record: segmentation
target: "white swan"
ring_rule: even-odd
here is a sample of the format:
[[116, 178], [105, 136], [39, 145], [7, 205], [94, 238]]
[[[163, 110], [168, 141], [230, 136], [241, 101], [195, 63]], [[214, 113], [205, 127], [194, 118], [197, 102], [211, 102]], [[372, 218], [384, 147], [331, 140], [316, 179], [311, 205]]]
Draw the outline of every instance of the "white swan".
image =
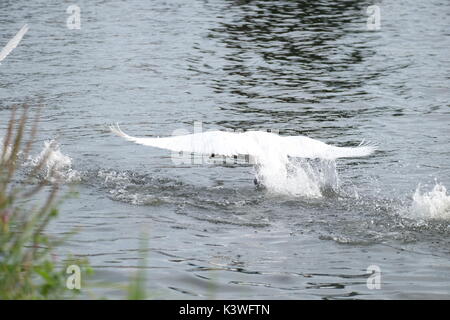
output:
[[[337, 147], [303, 136], [283, 136], [273, 133], [258, 131], [236, 132], [213, 131], [161, 138], [140, 138], [127, 135], [117, 126], [110, 126], [111, 131], [117, 135], [127, 140], [138, 144], [170, 150], [176, 152], [182, 152], [195, 153], [214, 156], [224, 156], [229, 157], [234, 156], [249, 155], [256, 169], [256, 177], [254, 181], [258, 186], [263, 186], [276, 193], [314, 197], [322, 197], [322, 187], [329, 187], [329, 181], [333, 184], [337, 183], [337, 174], [334, 162], [336, 158], [353, 157], [362, 157], [370, 155], [376, 150], [376, 146], [367, 144], [354, 147]], [[292, 162], [293, 158], [300, 158], [319, 159], [322, 168], [318, 172], [306, 162]]]
[[273, 133], [261, 131], [234, 132], [218, 131], [211, 131], [177, 136], [158, 138], [143, 138], [133, 137], [126, 134], [117, 126], [110, 126], [111, 131], [117, 135], [129, 141], [142, 145], [171, 150], [177, 152], [191, 152], [200, 154], [229, 156], [228, 157], [239, 155], [251, 155], [259, 162], [264, 162], [264, 159], [274, 156], [279, 157], [290, 157], [313, 158], [332, 160], [339, 158], [352, 157], [362, 157], [370, 155], [376, 150], [376, 146], [372, 145], [362, 145], [355, 147], [338, 147], [330, 145], [314, 139], [303, 136], [283, 136]]
[[[129, 141], [147, 146], [166, 149], [176, 152], [185, 152], [216, 156], [224, 156], [228, 157], [246, 155], [251, 156], [256, 172], [255, 184], [266, 187], [271, 192], [296, 196], [321, 197], [323, 188], [329, 187], [331, 182], [333, 189], [338, 180], [334, 160], [338, 158], [353, 157], [363, 157], [371, 154], [376, 150], [376, 146], [361, 143], [358, 147], [340, 147], [332, 146], [317, 140], [302, 136], [292, 136], [284, 137], [277, 134], [261, 131], [234, 132], [218, 131], [213, 131], [161, 138], [139, 138], [130, 136], [125, 133], [117, 126], [110, 126], [111, 131], [117, 135]], [[300, 158], [319, 159], [322, 168], [317, 171], [307, 163], [296, 162], [292, 159]]]
[[25, 24], [19, 31], [6, 45], [2, 50], [0, 53], [0, 62], [3, 60], [15, 49], [22, 39], [24, 35], [25, 35], [29, 28], [27, 24]]

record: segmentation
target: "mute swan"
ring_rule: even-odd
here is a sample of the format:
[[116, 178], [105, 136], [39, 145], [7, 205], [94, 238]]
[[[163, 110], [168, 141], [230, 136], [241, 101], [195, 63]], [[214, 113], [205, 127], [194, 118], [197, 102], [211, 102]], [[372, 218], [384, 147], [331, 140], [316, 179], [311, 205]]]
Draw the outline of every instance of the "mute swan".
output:
[[188, 152], [211, 155], [220, 155], [229, 157], [237, 155], [250, 155], [256, 158], [260, 162], [274, 154], [278, 156], [285, 157], [317, 158], [331, 160], [348, 157], [362, 157], [370, 155], [376, 150], [376, 146], [370, 145], [362, 145], [355, 147], [336, 147], [308, 137], [302, 136], [283, 136], [273, 133], [261, 131], [234, 132], [218, 131], [211, 131], [177, 136], [158, 138], [140, 138], [130, 136], [123, 132], [118, 125], [110, 126], [110, 130], [117, 135], [129, 141], [142, 145], [171, 150], [177, 152]]
[[[360, 145], [356, 147], [336, 147], [305, 136], [283, 136], [273, 133], [258, 131], [237, 132], [213, 131], [161, 138], [141, 138], [129, 136], [121, 130], [119, 125], [110, 126], [111, 131], [117, 135], [129, 141], [142, 145], [171, 150], [175, 152], [184, 152], [215, 156], [235, 157], [239, 155], [250, 155], [257, 172], [257, 177], [253, 182], [258, 186], [262, 186], [285, 193], [298, 193], [298, 183], [305, 183], [308, 179], [298, 182], [289, 178], [289, 158], [301, 158], [320, 159], [333, 161], [338, 158], [351, 157], [362, 157], [370, 155], [376, 150], [376, 146], [370, 145]], [[309, 193], [315, 196], [320, 196], [319, 186], [307, 187]]]

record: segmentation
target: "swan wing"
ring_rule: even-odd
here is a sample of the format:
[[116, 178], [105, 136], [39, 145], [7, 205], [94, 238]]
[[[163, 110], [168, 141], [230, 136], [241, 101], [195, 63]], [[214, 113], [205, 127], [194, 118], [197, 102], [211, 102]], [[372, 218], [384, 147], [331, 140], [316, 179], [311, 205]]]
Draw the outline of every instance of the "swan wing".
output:
[[110, 127], [111, 131], [117, 135], [127, 140], [138, 144], [171, 150], [177, 152], [190, 152], [202, 154], [213, 154], [225, 156], [246, 155], [250, 155], [261, 159], [268, 158], [275, 158], [288, 156], [293, 157], [312, 158], [316, 158], [333, 160], [338, 158], [351, 157], [362, 157], [367, 156], [374, 152], [377, 147], [369, 145], [361, 145], [357, 147], [338, 147], [327, 144], [318, 140], [303, 136], [295, 136], [283, 137], [276, 134], [260, 131], [235, 132], [217, 131], [204, 132], [177, 136], [158, 138], [141, 138], [130, 136], [123, 132], [118, 125]]
[[283, 137], [283, 147], [289, 156], [293, 157], [314, 158], [318, 158], [332, 160], [339, 158], [362, 157], [372, 154], [376, 149], [376, 145], [362, 144], [356, 147], [340, 147], [329, 145], [318, 140], [303, 136], [292, 136], [290, 137]]
[[28, 30], [29, 29], [28, 25], [25, 24], [19, 31], [6, 45], [2, 50], [0, 53], [0, 62], [6, 58], [17, 46], [20, 42]]
[[259, 155], [261, 152], [258, 144], [254, 137], [246, 132], [240, 133], [221, 131], [212, 131], [176, 136], [156, 138], [143, 138], [130, 136], [122, 131], [118, 125], [110, 127], [111, 131], [117, 135], [129, 141], [142, 145], [166, 149], [177, 152], [190, 152], [202, 154], [212, 154], [225, 156], [246, 155]]

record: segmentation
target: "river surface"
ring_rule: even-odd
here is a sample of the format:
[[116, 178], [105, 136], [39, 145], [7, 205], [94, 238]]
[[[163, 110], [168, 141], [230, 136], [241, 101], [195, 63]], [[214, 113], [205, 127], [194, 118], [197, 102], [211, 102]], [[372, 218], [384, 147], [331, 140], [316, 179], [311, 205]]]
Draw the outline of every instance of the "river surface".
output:
[[[81, 30], [67, 28], [68, 4], [52, 0], [0, 1], [0, 44], [1, 48], [26, 22], [31, 27], [22, 42], [0, 66], [0, 132], [2, 136], [13, 104], [26, 102], [33, 108], [44, 106], [36, 154], [44, 147], [44, 141], [55, 139], [59, 142], [61, 173], [68, 185], [75, 183], [78, 197], [65, 200], [59, 217], [47, 232], [58, 237], [76, 228], [78, 232], [57, 250], [61, 256], [71, 255], [88, 258], [95, 272], [81, 292], [87, 298], [121, 298], [131, 275], [143, 267], [147, 279], [145, 286], [153, 299], [398, 299], [429, 298], [450, 299], [450, 197], [445, 188], [450, 186], [450, 2], [440, 0], [420, 1], [380, 0], [380, 30], [367, 30], [367, 10], [372, 1], [246, 1], [76, 0], [81, 12]], [[339, 146], [357, 146], [363, 139], [379, 146], [376, 153], [366, 158], [340, 159], [333, 163], [301, 163], [306, 175], [297, 176], [292, 193], [258, 188], [253, 184], [254, 170], [248, 165], [176, 165], [168, 151], [133, 144], [112, 135], [107, 126], [118, 121], [125, 132], [137, 136], [169, 136], [179, 128], [192, 132], [195, 120], [202, 123], [203, 130], [277, 130], [282, 135], [303, 135]], [[367, 285], [380, 274], [380, 288]], [[145, 248], [146, 263], [138, 248]], [[368, 269], [381, 271], [369, 277]]]

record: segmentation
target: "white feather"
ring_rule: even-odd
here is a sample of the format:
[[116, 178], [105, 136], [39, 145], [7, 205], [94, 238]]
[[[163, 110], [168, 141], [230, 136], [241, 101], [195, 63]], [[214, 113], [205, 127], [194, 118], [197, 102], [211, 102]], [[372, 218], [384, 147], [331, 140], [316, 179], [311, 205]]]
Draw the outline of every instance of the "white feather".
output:
[[19, 31], [6, 45], [2, 50], [0, 53], [0, 62], [6, 58], [17, 46], [20, 42], [28, 30], [29, 29], [27, 24], [25, 24]]
[[284, 137], [274, 133], [259, 131], [235, 132], [213, 131], [177, 136], [158, 138], [143, 138], [133, 137], [126, 134], [117, 125], [110, 127], [111, 131], [117, 135], [129, 141], [142, 145], [166, 149], [177, 152], [191, 152], [201, 154], [213, 154], [226, 156], [230, 156], [247, 154], [253, 156], [260, 161], [273, 156], [280, 157], [288, 157], [315, 158], [333, 160], [338, 158], [353, 157], [361, 157], [368, 156], [376, 150], [376, 146], [340, 147], [332, 146], [317, 140], [302, 136], [290, 136]]

